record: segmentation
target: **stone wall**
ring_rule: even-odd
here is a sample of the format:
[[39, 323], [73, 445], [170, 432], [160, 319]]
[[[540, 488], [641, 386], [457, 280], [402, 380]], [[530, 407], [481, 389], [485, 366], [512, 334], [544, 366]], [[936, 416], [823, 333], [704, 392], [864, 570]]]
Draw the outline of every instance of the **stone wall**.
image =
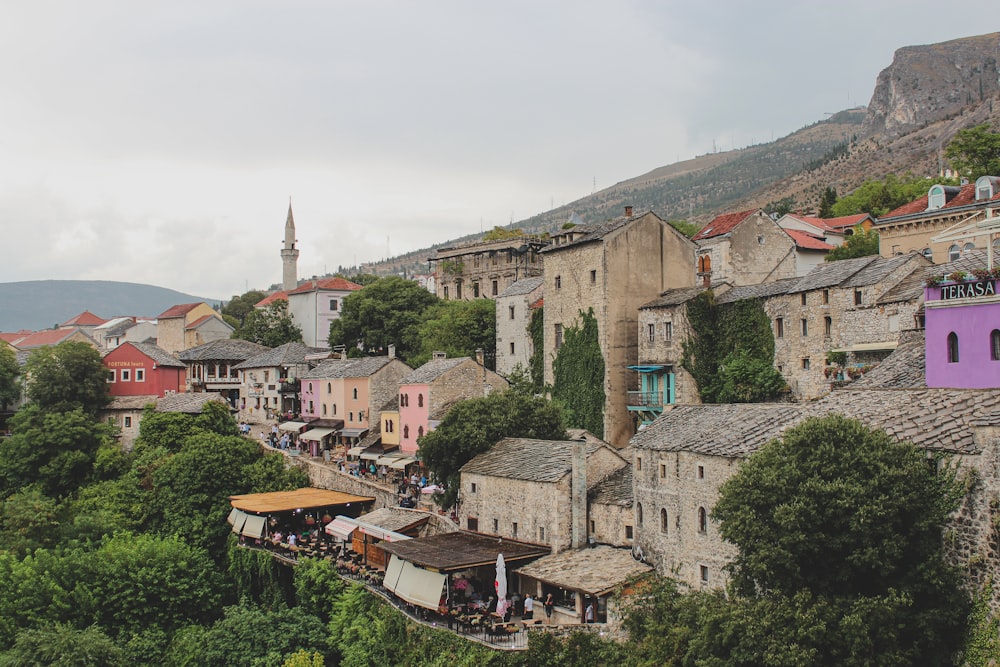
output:
[[434, 415], [444, 408], [460, 400], [485, 396], [495, 391], [502, 391], [510, 385], [506, 380], [496, 373], [487, 369], [473, 360], [469, 359], [449, 370], [431, 383], [429, 393], [429, 414]]
[[[466, 473], [461, 476], [460, 506], [458, 511], [460, 527], [468, 529], [470, 517], [478, 520], [478, 532], [552, 546], [554, 552], [570, 548], [571, 536], [570, 477], [566, 475], [558, 483], [545, 483]], [[517, 524], [516, 535], [513, 525]]]
[[513, 251], [531, 243], [538, 243], [538, 239], [522, 237], [495, 241], [479, 241], [447, 248], [439, 248], [436, 253], [435, 287], [437, 296], [443, 299], [456, 299], [493, 298], [519, 279], [540, 275], [542, 271], [542, 259], [535, 250], [529, 249], [522, 255]]
[[[632, 505], [607, 504], [591, 502], [589, 508], [590, 535], [592, 535], [597, 543], [620, 547], [631, 547], [634, 541], [635, 531], [635, 522], [633, 509]], [[628, 537], [627, 531], [628, 527], [632, 528], [632, 538]]]
[[[648, 363], [669, 365], [673, 367], [675, 391], [675, 403], [701, 403], [697, 385], [693, 378], [681, 365], [683, 354], [683, 342], [691, 337], [692, 331], [686, 315], [686, 303], [677, 305], [643, 309], [639, 311], [639, 352], [638, 359], [640, 364]], [[654, 326], [652, 342], [649, 336], [649, 325]], [[665, 337], [670, 323], [670, 338]]]
[[413, 370], [399, 359], [394, 359], [370, 377], [369, 392], [369, 422], [373, 430], [381, 422], [381, 409], [392, 402], [397, 397], [400, 380]]
[[[528, 293], [496, 298], [496, 371], [507, 378], [518, 364], [524, 368], [528, 371], [530, 358], [533, 352], [533, 346], [528, 328], [533, 314], [529, 307], [542, 296], [542, 285]], [[511, 344], [515, 346], [511, 353]], [[513, 317], [510, 315], [513, 308]]]

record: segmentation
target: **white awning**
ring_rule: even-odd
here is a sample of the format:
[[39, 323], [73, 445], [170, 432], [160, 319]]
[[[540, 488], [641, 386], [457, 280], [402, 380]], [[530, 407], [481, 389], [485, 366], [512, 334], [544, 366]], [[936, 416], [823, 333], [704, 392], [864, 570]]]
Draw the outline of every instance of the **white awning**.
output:
[[353, 447], [348, 450], [347, 453], [348, 456], [359, 456], [365, 451], [366, 447], [356, 446], [358, 447]]
[[402, 457], [404, 458], [399, 458], [389, 465], [390, 468], [399, 470], [403, 469], [408, 465], [415, 462], [417, 460], [412, 457]]
[[253, 538], [262, 538], [266, 520], [264, 516], [252, 515], [247, 515], [246, 521], [242, 530], [242, 535]]
[[384, 465], [388, 466], [396, 461], [401, 457], [390, 455], [380, 456], [376, 461], [376, 465]]
[[[396, 581], [392, 582], [394, 587], [390, 589], [390, 569], [387, 569], [383, 585], [394, 592], [399, 598], [411, 603], [428, 609], [435, 610], [439, 608], [444, 585], [447, 575], [417, 567], [406, 561], [402, 561], [402, 568]], [[398, 560], [394, 554], [390, 562], [390, 568], [393, 567], [392, 560]]]
[[226, 521], [231, 524], [233, 533], [240, 534], [242, 530], [248, 515], [239, 509], [233, 508], [230, 513]]
[[303, 428], [309, 424], [302, 422], [288, 421], [279, 425], [279, 430], [292, 432], [295, 433], [299, 432]]
[[357, 524], [348, 517], [341, 516], [337, 516], [334, 520], [328, 523], [325, 528], [326, 533], [333, 536], [342, 541], [351, 541], [353, 531], [357, 528]]
[[315, 428], [299, 435], [300, 439], [315, 441], [320, 441], [322, 438], [335, 432], [335, 429], [325, 428]]
[[348, 437], [357, 437], [367, 432], [369, 430], [366, 428], [345, 428], [341, 430], [341, 435]]
[[400, 575], [402, 571], [405, 561], [392, 554], [385, 571], [383, 581], [383, 586], [387, 589], [393, 591], [396, 589]]
[[385, 452], [379, 451], [377, 452], [365, 452], [360, 455], [361, 460], [370, 460], [374, 461], [384, 455]]
[[837, 352], [855, 352], [878, 351], [895, 350], [898, 345], [898, 341], [883, 341], [885, 342], [863, 343], [859, 343], [848, 347], [836, 349], [830, 351]]
[[360, 520], [355, 520], [354, 522], [358, 530], [363, 534], [368, 535], [376, 539], [388, 542], [397, 542], [412, 539], [412, 538], [401, 533], [395, 532], [373, 524]]

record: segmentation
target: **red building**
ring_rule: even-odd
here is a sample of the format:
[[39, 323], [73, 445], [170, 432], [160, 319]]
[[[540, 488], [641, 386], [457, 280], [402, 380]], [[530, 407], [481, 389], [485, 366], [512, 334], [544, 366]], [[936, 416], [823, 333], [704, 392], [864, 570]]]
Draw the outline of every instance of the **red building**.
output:
[[184, 392], [185, 385], [186, 365], [157, 345], [149, 343], [126, 342], [104, 355], [103, 364], [108, 370], [109, 393], [113, 396], [133, 396], [142, 395], [162, 397], [170, 393]]

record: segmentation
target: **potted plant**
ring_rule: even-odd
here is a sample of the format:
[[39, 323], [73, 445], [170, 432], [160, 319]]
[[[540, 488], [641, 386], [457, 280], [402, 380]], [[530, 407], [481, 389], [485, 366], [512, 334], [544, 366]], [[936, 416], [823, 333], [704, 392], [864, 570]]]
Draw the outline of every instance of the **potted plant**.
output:
[[964, 271], [959, 270], [952, 273], [947, 276], [948, 280], [952, 282], [960, 282], [964, 280], [967, 275]]
[[943, 281], [943, 277], [939, 275], [931, 275], [926, 278], [925, 282], [925, 286], [930, 287], [936, 287], [940, 285]]
[[972, 275], [978, 280], [986, 280], [992, 278], [991, 271], [982, 268], [972, 270]]

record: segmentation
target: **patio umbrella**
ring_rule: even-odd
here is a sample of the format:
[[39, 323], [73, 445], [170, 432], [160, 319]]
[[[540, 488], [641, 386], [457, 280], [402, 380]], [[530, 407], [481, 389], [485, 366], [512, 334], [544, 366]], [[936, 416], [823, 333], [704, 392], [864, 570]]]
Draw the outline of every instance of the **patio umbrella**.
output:
[[497, 606], [496, 610], [498, 615], [502, 616], [505, 614], [507, 603], [506, 599], [507, 593], [507, 579], [505, 563], [502, 553], [498, 553], [496, 565], [496, 575], [495, 584], [497, 599]]

